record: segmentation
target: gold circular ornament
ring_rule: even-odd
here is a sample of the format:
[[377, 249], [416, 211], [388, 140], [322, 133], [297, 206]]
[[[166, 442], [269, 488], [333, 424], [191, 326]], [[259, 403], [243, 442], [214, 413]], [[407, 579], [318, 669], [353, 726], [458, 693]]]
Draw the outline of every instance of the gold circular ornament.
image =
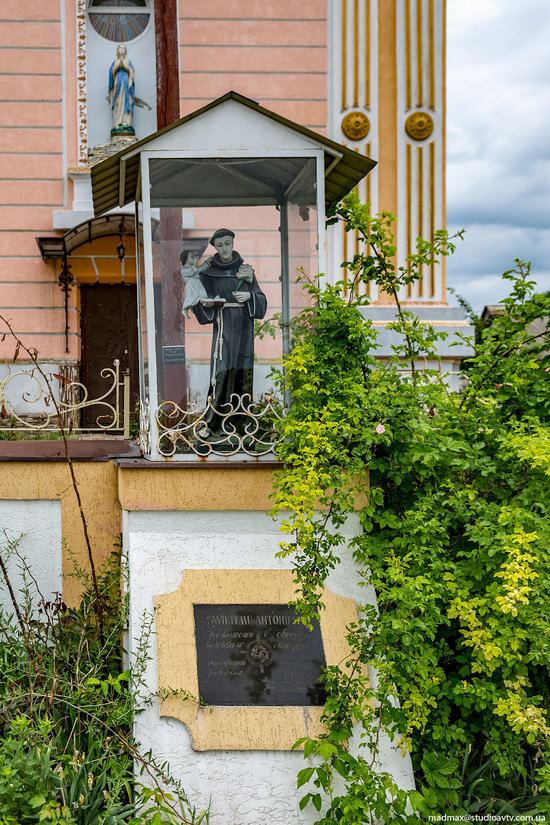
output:
[[410, 138], [417, 141], [422, 141], [428, 138], [432, 134], [434, 127], [434, 123], [432, 118], [428, 113], [422, 112], [415, 112], [409, 115], [405, 123], [405, 131]]
[[362, 111], [351, 111], [343, 118], [341, 126], [342, 131], [347, 138], [351, 140], [358, 141], [364, 139], [368, 134], [370, 130], [370, 122], [367, 116]]

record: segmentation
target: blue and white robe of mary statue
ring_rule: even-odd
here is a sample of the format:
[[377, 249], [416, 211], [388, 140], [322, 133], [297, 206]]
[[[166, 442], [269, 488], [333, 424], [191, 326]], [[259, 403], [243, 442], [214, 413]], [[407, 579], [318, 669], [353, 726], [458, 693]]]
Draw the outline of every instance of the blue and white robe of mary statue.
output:
[[133, 124], [135, 101], [135, 85], [134, 81], [135, 73], [132, 63], [128, 60], [125, 47], [119, 48], [117, 54], [109, 70], [109, 99], [111, 106], [113, 119], [112, 124], [112, 133], [119, 133], [134, 134]]

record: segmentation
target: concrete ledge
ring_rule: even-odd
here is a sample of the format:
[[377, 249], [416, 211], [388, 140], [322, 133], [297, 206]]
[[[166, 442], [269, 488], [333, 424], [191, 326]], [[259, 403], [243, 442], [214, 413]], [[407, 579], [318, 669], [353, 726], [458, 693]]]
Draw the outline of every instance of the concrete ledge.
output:
[[244, 456], [240, 458], [236, 456], [226, 458], [222, 456], [210, 456], [202, 458], [190, 455], [183, 460], [172, 461], [168, 460], [164, 461], [149, 460], [141, 456], [134, 458], [121, 456], [116, 459], [116, 463], [122, 470], [143, 469], [164, 470], [168, 469], [179, 470], [198, 468], [203, 469], [228, 469], [235, 468], [260, 469], [268, 467], [274, 469], [280, 469], [284, 463], [272, 455], [255, 458]]
[[[141, 456], [139, 448], [135, 442], [129, 440], [107, 439], [85, 439], [81, 440], [68, 440], [70, 458], [77, 461], [105, 461], [124, 456], [129, 458]], [[5, 461], [66, 461], [64, 444], [62, 440], [38, 440], [4, 441], [0, 440], [0, 462]]]

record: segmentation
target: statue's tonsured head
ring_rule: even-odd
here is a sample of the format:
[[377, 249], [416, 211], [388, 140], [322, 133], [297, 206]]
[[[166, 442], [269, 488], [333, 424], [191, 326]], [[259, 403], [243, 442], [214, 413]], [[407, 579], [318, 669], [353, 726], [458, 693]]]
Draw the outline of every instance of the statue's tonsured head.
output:
[[227, 262], [231, 261], [233, 257], [233, 250], [235, 233], [231, 230], [224, 228], [220, 228], [214, 232], [210, 239], [210, 244], [215, 247], [219, 256], [222, 261]]
[[224, 228], [220, 228], [214, 232], [209, 241], [210, 245], [215, 245], [215, 241], [219, 238], [223, 237], [228, 236], [234, 239], [235, 234], [232, 230]]

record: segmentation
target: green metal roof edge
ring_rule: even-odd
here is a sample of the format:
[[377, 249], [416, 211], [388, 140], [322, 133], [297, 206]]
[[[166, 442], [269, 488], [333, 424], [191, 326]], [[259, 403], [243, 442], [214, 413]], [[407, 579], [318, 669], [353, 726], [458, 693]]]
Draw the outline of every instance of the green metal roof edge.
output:
[[[286, 118], [262, 106], [257, 102], [234, 91], [230, 91], [202, 107], [134, 143], [108, 158], [92, 167], [91, 172], [92, 194], [94, 205], [94, 215], [98, 216], [111, 209], [119, 206], [118, 194], [119, 188], [120, 161], [128, 154], [132, 154], [160, 136], [178, 127], [228, 100], [234, 100], [326, 147], [332, 152], [343, 156], [334, 166], [335, 171], [342, 161], [360, 173], [359, 177], [354, 175], [353, 179], [345, 175], [351, 182], [348, 192], [376, 166], [376, 161], [357, 152]], [[101, 177], [104, 182], [112, 166], [116, 183], [116, 202], [109, 206], [102, 206], [97, 212], [95, 207], [94, 186], [94, 181]], [[325, 181], [330, 182], [330, 171]], [[326, 205], [330, 205], [335, 202], [333, 198]], [[337, 189], [341, 190], [342, 186], [337, 184]], [[125, 203], [131, 202], [129, 196]]]

